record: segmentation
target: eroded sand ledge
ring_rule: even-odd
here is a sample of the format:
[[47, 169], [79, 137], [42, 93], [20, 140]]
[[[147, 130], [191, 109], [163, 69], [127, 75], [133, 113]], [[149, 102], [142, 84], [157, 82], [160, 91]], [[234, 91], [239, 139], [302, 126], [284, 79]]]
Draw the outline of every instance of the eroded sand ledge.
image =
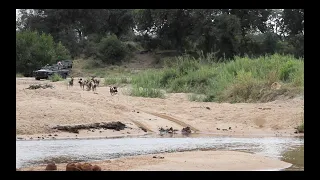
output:
[[[269, 170], [278, 170], [290, 167], [292, 164], [275, 159], [266, 157], [259, 155], [234, 151], [190, 151], [188, 152], [183, 152], [147, 155], [136, 156], [95, 162], [90, 162], [101, 166], [102, 171], [170, 171], [246, 171]], [[21, 168], [22, 171], [44, 171], [45, 166], [36, 166], [38, 167]], [[66, 163], [61, 164], [57, 164], [58, 171], [65, 171]], [[163, 158], [153, 158], [154, 156], [159, 157], [165, 157]]]

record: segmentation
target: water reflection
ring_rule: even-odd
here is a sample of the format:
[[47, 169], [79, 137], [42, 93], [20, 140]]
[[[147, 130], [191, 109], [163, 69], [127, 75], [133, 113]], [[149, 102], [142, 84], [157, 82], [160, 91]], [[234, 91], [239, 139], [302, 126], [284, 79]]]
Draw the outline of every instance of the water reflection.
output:
[[301, 157], [301, 150], [297, 153], [289, 152], [289, 150], [293, 150], [293, 147], [303, 146], [305, 140], [297, 138], [274, 137], [268, 138], [264, 137], [258, 138], [243, 138], [221, 137], [200, 137], [178, 138], [170, 138], [166, 137], [158, 138], [153, 138], [133, 138], [111, 139], [81, 140], [62, 140], [16, 141], [16, 167], [18, 168], [33, 165], [39, 165], [55, 158], [57, 162], [84, 161], [89, 161], [110, 159], [129, 156], [158, 153], [182, 151], [202, 149], [229, 150], [234, 150], [255, 153], [280, 159], [284, 156], [283, 160], [294, 164], [298, 167], [304, 166], [303, 161], [304, 156]]
[[304, 170], [304, 145], [300, 146], [298, 146], [289, 148], [288, 150], [283, 153], [282, 154], [281, 160], [286, 161], [284, 162], [288, 162], [294, 165], [290, 166], [292, 167], [286, 169], [287, 171], [298, 170]]

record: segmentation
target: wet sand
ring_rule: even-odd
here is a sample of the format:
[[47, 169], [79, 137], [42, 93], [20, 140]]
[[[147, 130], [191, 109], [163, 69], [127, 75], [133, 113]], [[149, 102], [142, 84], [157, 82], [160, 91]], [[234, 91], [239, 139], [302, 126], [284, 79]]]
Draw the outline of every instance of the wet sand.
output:
[[[248, 171], [271, 170], [278, 170], [290, 167], [292, 164], [275, 159], [266, 157], [259, 155], [241, 152], [231, 151], [191, 151], [189, 152], [184, 152], [170, 153], [151, 155], [145, 155], [101, 161], [91, 162], [90, 163], [98, 165], [102, 168], [102, 171]], [[45, 171], [45, 165], [33, 167], [23, 168], [18, 170], [25, 171]], [[57, 163], [58, 171], [65, 171], [66, 163], [58, 164]]]

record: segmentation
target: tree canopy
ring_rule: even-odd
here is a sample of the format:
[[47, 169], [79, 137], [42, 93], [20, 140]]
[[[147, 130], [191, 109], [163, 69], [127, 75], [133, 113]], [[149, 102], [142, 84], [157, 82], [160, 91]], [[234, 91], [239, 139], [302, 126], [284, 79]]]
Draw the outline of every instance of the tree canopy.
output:
[[[99, 57], [112, 49], [108, 46], [111, 42], [106, 43], [106, 39], [112, 39], [112, 42], [119, 48], [124, 46], [115, 41], [133, 41], [138, 42], [146, 49], [165, 49], [176, 50], [181, 53], [199, 51], [206, 53], [216, 53], [218, 58], [222, 58], [231, 59], [235, 56], [257, 56], [276, 53], [292, 54], [299, 57], [304, 57], [304, 9], [189, 9], [27, 9], [19, 10], [21, 16], [17, 21], [17, 39], [19, 33], [27, 31], [50, 35], [55, 43], [61, 43], [58, 48], [65, 47], [73, 58], [87, 53], [91, 54], [97, 51], [96, 57]], [[117, 52], [126, 52], [126, 50], [117, 49]], [[99, 55], [98, 50], [104, 48]], [[105, 43], [102, 45], [101, 40]]]

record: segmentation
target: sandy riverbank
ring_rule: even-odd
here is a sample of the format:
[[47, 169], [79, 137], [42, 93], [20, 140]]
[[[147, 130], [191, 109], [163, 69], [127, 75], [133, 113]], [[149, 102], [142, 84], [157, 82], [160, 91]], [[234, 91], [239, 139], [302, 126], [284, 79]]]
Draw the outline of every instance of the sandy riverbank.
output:
[[[275, 159], [266, 157], [259, 155], [241, 152], [231, 151], [191, 151], [189, 152], [185, 152], [169, 153], [153, 155], [145, 155], [132, 157], [128, 157], [110, 160], [91, 162], [90, 163], [99, 165], [102, 169], [102, 171], [246, 171], [269, 170], [278, 170], [290, 167], [292, 164]], [[23, 168], [19, 170], [26, 171], [42, 171], [45, 169], [45, 165], [42, 166]], [[58, 171], [65, 171], [66, 163], [58, 164], [57, 163]], [[153, 158], [155, 156], [158, 158]]]
[[[301, 119], [303, 115], [304, 101], [302, 97], [288, 100], [279, 100], [267, 103], [240, 103], [236, 104], [203, 102], [190, 102], [187, 97], [187, 94], [180, 93], [174, 94], [167, 94], [166, 99], [134, 97], [124, 95], [125, 88], [120, 88], [119, 94], [115, 96], [111, 96], [107, 87], [98, 87], [97, 93], [86, 91], [82, 91], [76, 82], [74, 87], [68, 89], [65, 82], [61, 82], [37, 81], [32, 78], [16, 78], [16, 120], [17, 124], [16, 129], [17, 138], [22, 139], [86, 138], [105, 137], [114, 137], [142, 135], [149, 133], [158, 133], [158, 129], [161, 127], [165, 128], [172, 127], [180, 132], [183, 127], [189, 126], [194, 132], [205, 133], [210, 133], [216, 135], [241, 136], [296, 136], [294, 128], [301, 123]], [[106, 130], [82, 130], [78, 134], [61, 132], [50, 128], [57, 125], [74, 124], [82, 124], [100, 122], [110, 122], [112, 121], [119, 121], [130, 127], [120, 131]], [[24, 89], [35, 83], [49, 83], [54, 85], [55, 89], [42, 89], [32, 90]], [[145, 133], [140, 127], [147, 129]]]

